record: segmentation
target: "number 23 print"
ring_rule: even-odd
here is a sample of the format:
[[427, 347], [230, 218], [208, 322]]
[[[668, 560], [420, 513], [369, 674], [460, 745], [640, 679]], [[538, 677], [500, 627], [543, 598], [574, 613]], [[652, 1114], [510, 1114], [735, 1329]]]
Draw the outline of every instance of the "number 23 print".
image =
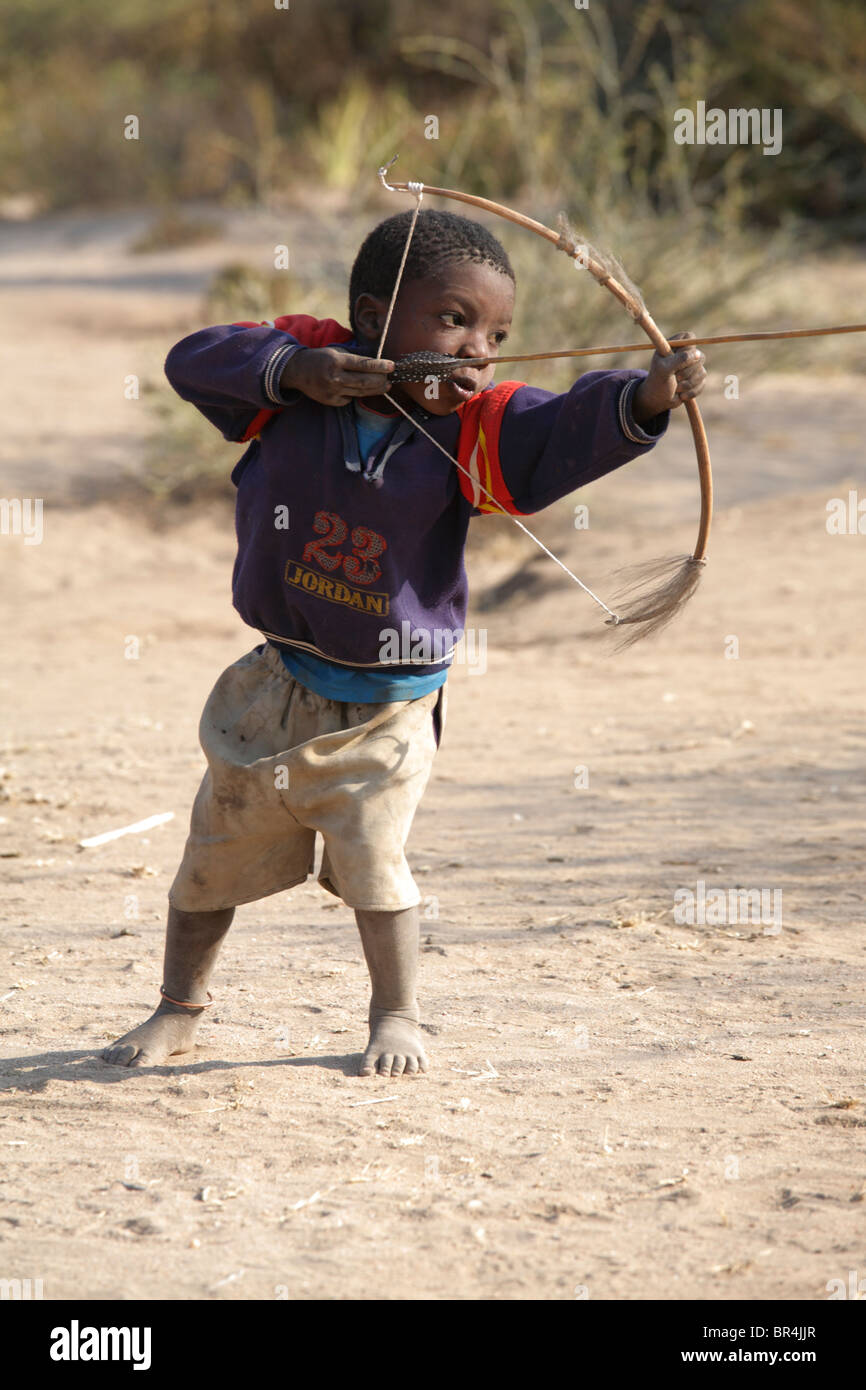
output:
[[387, 543], [381, 535], [364, 526], [355, 526], [351, 532], [352, 554], [346, 554], [336, 549], [345, 539], [348, 533], [347, 523], [336, 513], [320, 510], [315, 513], [313, 528], [321, 539], [310, 540], [305, 545], [302, 559], [307, 563], [314, 559], [325, 571], [332, 573], [342, 565], [345, 576], [354, 582], [364, 585], [373, 583], [381, 574], [381, 568], [376, 559], [387, 547]]

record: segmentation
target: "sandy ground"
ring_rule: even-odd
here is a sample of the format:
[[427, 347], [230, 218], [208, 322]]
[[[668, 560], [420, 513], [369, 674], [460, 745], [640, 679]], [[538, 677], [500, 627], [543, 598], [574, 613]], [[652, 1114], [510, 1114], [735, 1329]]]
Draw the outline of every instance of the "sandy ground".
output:
[[[486, 671], [454, 666], [445, 741], [410, 841], [410, 861], [425, 897], [421, 997], [434, 1067], [428, 1076], [394, 1081], [356, 1077], [369, 989], [352, 913], [314, 885], [239, 910], [215, 979], [216, 1005], [191, 1059], [135, 1075], [104, 1066], [94, 1054], [153, 1009], [160, 980], [164, 906], [203, 763], [195, 734], [201, 706], [219, 671], [257, 642], [230, 608], [231, 514], [214, 507], [157, 534], [127, 510], [64, 503], [137, 455], [144, 418], [117, 387], [128, 371], [152, 371], [168, 345], [193, 325], [199, 282], [178, 253], [160, 279], [71, 221], [30, 238], [9, 234], [0, 303], [29, 326], [1, 366], [14, 411], [0, 444], [0, 494], [46, 497], [43, 544], [0, 535], [4, 601], [0, 715], [0, 873], [2, 877], [0, 1278], [42, 1278], [49, 1299], [827, 1299], [827, 1281], [866, 1275], [864, 1049], [863, 536], [828, 536], [825, 503], [863, 483], [864, 404], [859, 378], [765, 378], [726, 402], [717, 374], [704, 395], [720, 504], [704, 586], [684, 616], [663, 637], [611, 657], [599, 612], [505, 521], [478, 521], [471, 559], [475, 626], [486, 631]], [[547, 542], [607, 597], [618, 564], [689, 549], [697, 523], [697, 485], [684, 419], [652, 457], [587, 490], [590, 530], [575, 531], [567, 502], [535, 519]], [[782, 892], [782, 931], [745, 920], [677, 925], [673, 895], [697, 885]], [[81, 838], [167, 810], [175, 819], [152, 832], [82, 851]]]

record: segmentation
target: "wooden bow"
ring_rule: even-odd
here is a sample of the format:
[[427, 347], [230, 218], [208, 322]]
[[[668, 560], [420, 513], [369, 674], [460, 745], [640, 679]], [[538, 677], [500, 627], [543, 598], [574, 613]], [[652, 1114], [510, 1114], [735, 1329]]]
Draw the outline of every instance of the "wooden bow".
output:
[[[636, 629], [619, 644], [623, 647], [667, 625], [697, 589], [704, 565], [712, 516], [713, 491], [712, 470], [708, 443], [699, 407], [694, 400], [686, 400], [685, 405], [694, 440], [700, 481], [701, 509], [697, 540], [691, 556], [658, 562], [631, 569], [625, 594], [633, 593], [649, 580], [654, 580], [653, 587], [630, 598], [618, 614], [606, 621], [610, 624], [631, 624]], [[584, 268], [621, 303], [646, 334], [655, 350], [662, 356], [672, 354], [672, 348], [638, 297], [623, 285], [586, 245], [575, 241], [566, 229], [555, 231], [534, 219], [488, 199], [460, 191], [416, 183], [389, 183], [385, 177], [393, 161], [378, 170], [382, 185], [390, 191], [408, 192], [417, 198], [423, 193], [461, 202], [501, 217], [542, 237]]]

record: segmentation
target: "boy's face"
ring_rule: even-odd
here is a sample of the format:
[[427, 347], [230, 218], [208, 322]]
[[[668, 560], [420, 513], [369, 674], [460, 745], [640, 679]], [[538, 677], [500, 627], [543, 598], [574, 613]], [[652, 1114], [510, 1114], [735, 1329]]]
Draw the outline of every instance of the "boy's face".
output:
[[[514, 303], [514, 285], [511, 279], [487, 264], [459, 261], [436, 275], [419, 280], [405, 280], [401, 285], [381, 357], [392, 360], [412, 352], [431, 351], [457, 357], [481, 357], [495, 355], [506, 338], [511, 325]], [[493, 380], [494, 365], [484, 368], [468, 368], [445, 381], [404, 383], [392, 388], [393, 396], [403, 404], [413, 401], [435, 416], [446, 416]], [[387, 314], [388, 300], [364, 294], [357, 299], [356, 318], [360, 334], [376, 348]]]

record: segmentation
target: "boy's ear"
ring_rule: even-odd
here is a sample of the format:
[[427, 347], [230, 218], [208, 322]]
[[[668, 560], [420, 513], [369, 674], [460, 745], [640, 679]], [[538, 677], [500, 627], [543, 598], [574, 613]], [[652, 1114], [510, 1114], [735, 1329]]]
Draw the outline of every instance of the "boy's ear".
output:
[[364, 292], [356, 299], [354, 307], [354, 318], [360, 333], [366, 339], [378, 343], [379, 338], [387, 316], [387, 301]]

